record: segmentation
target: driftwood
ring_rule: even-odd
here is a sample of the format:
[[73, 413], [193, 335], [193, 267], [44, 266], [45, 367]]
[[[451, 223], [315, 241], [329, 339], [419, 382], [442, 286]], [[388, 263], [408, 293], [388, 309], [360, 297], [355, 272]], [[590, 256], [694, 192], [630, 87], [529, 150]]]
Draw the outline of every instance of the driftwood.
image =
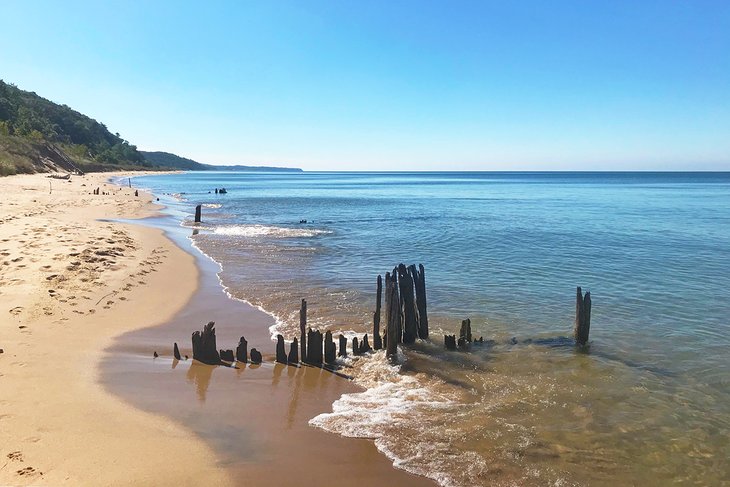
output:
[[201, 221], [201, 217], [202, 205], [197, 205], [195, 208], [195, 217], [194, 222], [196, 223], [200, 223]]
[[588, 342], [590, 327], [591, 301], [590, 292], [586, 292], [584, 296], [581, 287], [577, 287], [576, 294], [576, 309], [574, 333], [575, 340], [578, 345], [583, 346]]
[[177, 343], [176, 342], [174, 343], [173, 354], [174, 358], [178, 360], [181, 360], [181, 357]]
[[294, 338], [291, 344], [290, 353], [289, 351], [288, 359], [288, 363], [293, 364], [295, 364], [299, 362], [299, 358], [298, 354], [299, 346], [297, 338]]
[[335, 363], [336, 359], [336, 347], [333, 340], [331, 331], [328, 330], [325, 334], [324, 343], [324, 355], [326, 364], [331, 364]]
[[277, 334], [276, 357], [276, 362], [284, 364], [288, 364], [288, 358], [285, 351], [285, 344], [283, 336], [281, 334]]
[[215, 323], [211, 321], [206, 325], [202, 331], [197, 331], [192, 334], [193, 359], [209, 365], [216, 365], [220, 364], [220, 357], [216, 346]]
[[220, 359], [223, 361], [229, 362], [233, 362], [235, 361], [235, 357], [233, 351], [233, 350], [228, 349], [230, 350], [221, 350], [219, 351]]
[[300, 309], [300, 336], [301, 358], [303, 362], [307, 362], [307, 337], [306, 333], [307, 311], [307, 303], [305, 299], [302, 299]]
[[379, 274], [377, 278], [376, 303], [376, 309], [373, 316], [373, 339], [374, 349], [377, 350], [381, 349], [383, 347], [382, 340], [380, 333], [381, 302], [382, 288], [382, 278]]
[[347, 344], [347, 340], [345, 336], [341, 334], [339, 336], [339, 350], [338, 355], [342, 357], [346, 357], [347, 355], [347, 349], [346, 351]]
[[262, 361], [262, 356], [260, 352], [255, 348], [252, 348], [250, 354], [251, 363], [254, 364], [260, 364]]
[[247, 343], [246, 338], [242, 336], [237, 347], [236, 352], [236, 361], [242, 363], [246, 363], [248, 360], [248, 356]]

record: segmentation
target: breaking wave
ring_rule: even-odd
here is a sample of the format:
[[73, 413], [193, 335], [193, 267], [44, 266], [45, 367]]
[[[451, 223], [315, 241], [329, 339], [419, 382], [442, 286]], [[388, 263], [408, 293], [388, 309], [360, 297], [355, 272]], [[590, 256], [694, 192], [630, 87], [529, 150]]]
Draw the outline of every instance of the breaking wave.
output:
[[300, 238], [313, 237], [333, 233], [330, 231], [321, 229], [305, 228], [294, 228], [254, 224], [252, 225], [245, 225], [225, 226], [217, 227], [214, 231], [215, 234], [222, 235], [248, 237], [262, 237], [285, 238]]

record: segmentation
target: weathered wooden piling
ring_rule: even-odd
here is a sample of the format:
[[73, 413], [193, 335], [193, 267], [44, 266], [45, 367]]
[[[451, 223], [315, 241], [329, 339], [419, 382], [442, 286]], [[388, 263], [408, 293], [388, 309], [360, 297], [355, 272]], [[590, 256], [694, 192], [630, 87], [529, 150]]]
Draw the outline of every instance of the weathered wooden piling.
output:
[[319, 366], [323, 364], [323, 340], [322, 333], [318, 330], [313, 330], [309, 329], [307, 335], [307, 356], [306, 363]]
[[202, 205], [197, 205], [195, 209], [195, 217], [194, 222], [196, 223], [200, 223], [201, 221], [201, 217]]
[[365, 353], [371, 351], [372, 349], [369, 343], [367, 334], [365, 334], [362, 341], [360, 345], [360, 353]]
[[576, 343], [580, 346], [584, 346], [588, 342], [590, 327], [591, 303], [591, 299], [589, 290], [583, 295], [581, 287], [577, 287], [576, 296], [576, 312], [575, 319], [574, 336]]
[[345, 357], [347, 356], [347, 349], [346, 351], [347, 344], [347, 340], [345, 336], [341, 334], [339, 336], [339, 347], [338, 356]]
[[460, 338], [464, 338], [466, 342], [472, 342], [472, 338], [471, 323], [469, 318], [465, 319], [467, 320], [462, 320], [460, 332]]
[[177, 343], [176, 342], [174, 343], [173, 354], [175, 359], [180, 360], [181, 360], [181, 357]]
[[352, 351], [353, 355], [359, 355], [360, 353], [360, 349], [358, 339], [357, 337], [353, 337], [352, 340]]
[[457, 346], [456, 340], [456, 336], [454, 335], [444, 335], [444, 344], [446, 349], [452, 351], [456, 350]]
[[324, 350], [325, 362], [328, 364], [334, 364], [336, 360], [336, 347], [333, 340], [331, 331], [328, 330], [325, 334], [324, 343]]
[[276, 338], [277, 338], [276, 353], [276, 361], [283, 364], [287, 364], [288, 360], [285, 350], [285, 344], [283, 336], [279, 333]]
[[135, 190], [135, 197], [138, 197], [139, 195], [138, 190]]
[[220, 350], [219, 353], [220, 359], [223, 361], [230, 362], [234, 362], [235, 358], [234, 355], [233, 350], [227, 349], [229, 350]]
[[387, 333], [386, 352], [388, 356], [393, 356], [397, 355], [397, 347], [401, 340], [402, 322], [400, 297], [399, 294], [396, 268], [392, 274], [386, 272], [386, 315], [388, 319], [387, 326]]
[[256, 348], [252, 348], [250, 353], [251, 363], [254, 364], [258, 364], [262, 363], [262, 355]]
[[301, 358], [303, 362], [307, 362], [307, 336], [306, 332], [307, 312], [307, 303], [305, 299], [302, 299], [300, 309], [300, 336]]
[[248, 360], [248, 354], [247, 343], [246, 338], [242, 336], [236, 349], [236, 362], [246, 363]]
[[382, 288], [382, 278], [380, 274], [377, 277], [376, 304], [376, 309], [373, 316], [373, 341], [374, 349], [378, 350], [382, 348], [382, 339], [380, 335], [381, 302]]
[[413, 344], [418, 336], [418, 327], [415, 303], [413, 278], [404, 264], [399, 264], [397, 271], [401, 302], [403, 313], [403, 333], [402, 342], [405, 344]]
[[212, 321], [205, 325], [202, 331], [195, 331], [192, 335], [193, 358], [203, 363], [210, 365], [216, 365], [220, 364], [220, 356], [216, 346], [215, 323]]
[[418, 315], [418, 337], [422, 339], [427, 339], [429, 335], [429, 329], [427, 311], [426, 289], [425, 280], [425, 267], [420, 263], [417, 270], [415, 265], [410, 266], [411, 273], [413, 277], [416, 295], [416, 304]]
[[299, 346], [297, 338], [294, 338], [291, 344], [290, 353], [289, 351], [288, 359], [288, 363], [293, 364], [295, 364], [299, 362], [299, 355], [298, 357]]

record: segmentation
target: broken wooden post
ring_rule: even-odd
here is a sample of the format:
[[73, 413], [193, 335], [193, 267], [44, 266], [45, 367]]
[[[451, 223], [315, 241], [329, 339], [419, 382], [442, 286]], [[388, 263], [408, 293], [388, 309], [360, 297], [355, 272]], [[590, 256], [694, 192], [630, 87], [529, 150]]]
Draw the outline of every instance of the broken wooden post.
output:
[[353, 337], [352, 340], [352, 351], [353, 355], [359, 355], [360, 353], [360, 351], [357, 337]]
[[181, 357], [177, 343], [175, 341], [174, 345], [173, 354], [175, 359], [180, 360], [181, 360]]
[[133, 187], [131, 185], [131, 178], [128, 178], [128, 180], [129, 188]]
[[307, 303], [305, 299], [302, 299], [300, 309], [300, 336], [301, 358], [303, 362], [307, 362], [307, 337], [306, 333], [307, 311]]
[[195, 209], [195, 217], [194, 222], [196, 223], [200, 223], [201, 221], [201, 217], [202, 205], [197, 205]]
[[416, 304], [418, 315], [418, 337], [422, 339], [427, 339], [429, 335], [429, 329], [427, 311], [426, 291], [425, 280], [425, 270], [423, 265], [419, 264], [418, 271], [415, 265], [410, 266], [411, 273], [414, 281], [416, 296]]
[[446, 349], [452, 351], [456, 350], [457, 346], [456, 341], [456, 336], [454, 335], [444, 335], [444, 344]]
[[325, 333], [324, 344], [324, 351], [325, 361], [327, 364], [331, 364], [335, 363], [336, 359], [336, 347], [333, 341], [332, 334], [329, 330]]
[[460, 332], [460, 338], [464, 338], [466, 342], [472, 342], [472, 338], [471, 323], [469, 318], [462, 321]]
[[347, 345], [347, 340], [345, 336], [341, 334], [339, 336], [339, 350], [338, 355], [342, 357], [346, 357], [347, 355], [346, 347]]
[[299, 362], [299, 358], [298, 354], [299, 346], [297, 338], [294, 338], [291, 344], [290, 353], [289, 351], [288, 359], [288, 363], [293, 364], [295, 364]]
[[135, 190], [135, 197], [138, 197], [139, 195], [138, 190]]
[[577, 287], [576, 296], [576, 312], [575, 319], [574, 336], [576, 343], [580, 346], [584, 346], [588, 342], [590, 327], [591, 303], [591, 299], [589, 290], [583, 295], [581, 287]]
[[235, 359], [233, 351], [233, 350], [228, 349], [230, 350], [221, 350], [219, 351], [220, 359], [227, 362], [233, 362]]
[[371, 351], [372, 349], [369, 344], [368, 340], [368, 336], [369, 335], [365, 334], [362, 341], [360, 345], [360, 353], [365, 353]]
[[236, 361], [243, 363], [246, 363], [248, 360], [248, 356], [247, 343], [246, 338], [242, 336], [237, 347], [236, 352]]
[[260, 352], [255, 348], [252, 348], [250, 353], [251, 363], [254, 364], [260, 364], [262, 361], [262, 356]]
[[387, 328], [386, 351], [388, 356], [393, 356], [397, 355], [397, 346], [401, 340], [401, 309], [396, 270], [391, 274], [386, 272], [386, 304]]
[[209, 365], [216, 365], [220, 364], [220, 357], [216, 346], [215, 323], [212, 321], [205, 325], [203, 331], [195, 331], [192, 336], [193, 359]]
[[277, 338], [276, 353], [276, 361], [283, 364], [287, 364], [288, 359], [285, 350], [285, 344], [283, 336], [279, 333], [276, 338]]
[[418, 335], [418, 327], [415, 304], [413, 279], [408, 270], [404, 264], [399, 264], [398, 268], [398, 276], [400, 296], [402, 303], [404, 323], [403, 328], [403, 344], [409, 344], [414, 343]]
[[373, 339], [374, 349], [378, 350], [382, 348], [382, 340], [380, 334], [380, 326], [381, 306], [382, 284], [382, 279], [381, 275], [378, 275], [377, 280], [376, 303], [376, 309], [374, 313], [373, 320]]
[[313, 365], [321, 365], [323, 361], [323, 340], [322, 333], [317, 330], [313, 330], [309, 329], [307, 335], [307, 356], [306, 363]]

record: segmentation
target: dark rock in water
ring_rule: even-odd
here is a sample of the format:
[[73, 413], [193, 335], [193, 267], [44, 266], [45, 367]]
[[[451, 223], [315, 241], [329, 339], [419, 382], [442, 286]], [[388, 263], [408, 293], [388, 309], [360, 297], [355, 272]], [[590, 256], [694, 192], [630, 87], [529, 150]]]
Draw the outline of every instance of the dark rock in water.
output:
[[352, 342], [352, 351], [353, 355], [359, 355], [360, 353], [360, 351], [357, 337], [353, 337]]
[[248, 354], [247, 343], [246, 338], [242, 336], [237, 347], [236, 352], [236, 361], [242, 363], [246, 363], [248, 360]]
[[206, 326], [205, 324], [203, 331], [197, 331], [192, 334], [193, 359], [200, 361], [202, 363], [210, 365], [220, 365], [220, 357], [216, 346], [215, 323], [210, 321]]
[[283, 364], [286, 364], [288, 360], [286, 355], [284, 337], [280, 334], [277, 335], [276, 356], [276, 361]]
[[365, 353], [371, 351], [372, 349], [369, 344], [368, 340], [368, 336], [366, 333], [363, 338], [362, 342], [360, 346], [360, 353]]
[[288, 363], [293, 364], [299, 363], [298, 348], [299, 346], [297, 338], [294, 338], [291, 344], [291, 348], [288, 357]]
[[452, 351], [456, 350], [457, 346], [456, 341], [456, 336], [454, 335], [444, 335], [444, 344], [446, 349]]
[[189, 359], [189, 356], [187, 355], [184, 356], [186, 361], [187, 360]]
[[180, 360], [181, 358], [181, 357], [177, 343], [175, 341], [174, 346], [173, 354], [175, 359]]
[[517, 341], [516, 337], [512, 337], [510, 341], [510, 344], [515, 345], [518, 343], [518, 339]]
[[221, 350], [219, 351], [220, 359], [224, 361], [231, 362], [233, 362], [235, 359], [233, 351], [233, 350], [228, 349], [230, 350]]
[[339, 336], [339, 350], [338, 355], [343, 357], [347, 357], [347, 352], [346, 348], [347, 344], [347, 340], [345, 336], [341, 334]]
[[325, 361], [327, 364], [331, 364], [335, 363], [336, 359], [336, 347], [333, 341], [332, 334], [329, 330], [325, 333], [324, 346], [324, 351]]
[[254, 364], [260, 364], [262, 361], [262, 356], [260, 352], [255, 348], [252, 348], [250, 354], [251, 363]]
[[153, 353], [153, 357], [156, 358], [159, 356], [157, 352], [155, 350]]

